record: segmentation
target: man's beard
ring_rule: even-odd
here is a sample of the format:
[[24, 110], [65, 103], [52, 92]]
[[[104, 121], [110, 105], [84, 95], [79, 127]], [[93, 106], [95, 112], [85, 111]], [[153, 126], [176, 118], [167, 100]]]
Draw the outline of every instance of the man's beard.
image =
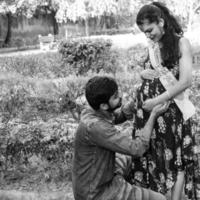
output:
[[115, 107], [111, 107], [109, 103], [108, 104], [109, 107], [107, 111], [111, 113], [115, 111], [117, 109], [121, 107], [122, 103], [122, 99], [121, 98], [119, 102]]

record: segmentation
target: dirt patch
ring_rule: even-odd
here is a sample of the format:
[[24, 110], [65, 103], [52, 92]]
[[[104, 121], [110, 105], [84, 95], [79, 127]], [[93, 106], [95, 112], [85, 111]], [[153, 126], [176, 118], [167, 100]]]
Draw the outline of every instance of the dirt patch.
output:
[[69, 183], [63, 183], [62, 187], [58, 188], [58, 185], [54, 184], [43, 184], [45, 185], [41, 186], [40, 187], [41, 190], [33, 190], [31, 191], [23, 190], [17, 189], [19, 190], [13, 189], [9, 189], [9, 186], [7, 189], [1, 190], [0, 191], [0, 199], [3, 200], [74, 200], [72, 190], [72, 186], [71, 182]]

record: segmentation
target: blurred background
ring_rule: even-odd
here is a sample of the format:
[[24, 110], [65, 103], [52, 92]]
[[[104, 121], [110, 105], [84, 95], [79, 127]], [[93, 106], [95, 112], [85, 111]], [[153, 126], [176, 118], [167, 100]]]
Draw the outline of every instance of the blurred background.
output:
[[[135, 23], [136, 14], [138, 10], [143, 4], [150, 3], [152, 0], [100, 0], [102, 1], [94, 0], [0, 0], [0, 47], [17, 47], [34, 45], [39, 44], [38, 35], [47, 35], [50, 33], [56, 36], [55, 38], [58, 39], [84, 36], [99, 35], [111, 35], [132, 33], [136, 35], [139, 31]], [[200, 32], [200, 0], [181, 0], [183, 1], [175, 0], [160, 0], [160, 2], [164, 2], [177, 18], [182, 25], [186, 34], [192, 39], [192, 43], [199, 43], [198, 36]]]

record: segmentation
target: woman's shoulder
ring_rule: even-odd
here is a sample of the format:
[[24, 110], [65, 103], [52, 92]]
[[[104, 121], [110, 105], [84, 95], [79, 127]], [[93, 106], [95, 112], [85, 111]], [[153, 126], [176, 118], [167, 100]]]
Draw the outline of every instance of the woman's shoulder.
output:
[[179, 46], [180, 50], [185, 50], [189, 49], [190, 50], [191, 49], [191, 45], [189, 39], [185, 37], [181, 37], [179, 41]]
[[185, 37], [181, 37], [179, 41], [179, 47], [180, 57], [182, 57], [182, 55], [186, 54], [187, 55], [191, 55], [192, 51], [191, 45], [189, 39]]

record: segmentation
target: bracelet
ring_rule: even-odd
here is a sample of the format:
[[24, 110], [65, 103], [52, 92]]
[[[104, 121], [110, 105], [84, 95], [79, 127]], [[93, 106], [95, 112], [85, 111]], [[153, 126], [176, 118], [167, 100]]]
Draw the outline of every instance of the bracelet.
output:
[[144, 79], [141, 73], [139, 73], [140, 78], [143, 80], [144, 80]]

